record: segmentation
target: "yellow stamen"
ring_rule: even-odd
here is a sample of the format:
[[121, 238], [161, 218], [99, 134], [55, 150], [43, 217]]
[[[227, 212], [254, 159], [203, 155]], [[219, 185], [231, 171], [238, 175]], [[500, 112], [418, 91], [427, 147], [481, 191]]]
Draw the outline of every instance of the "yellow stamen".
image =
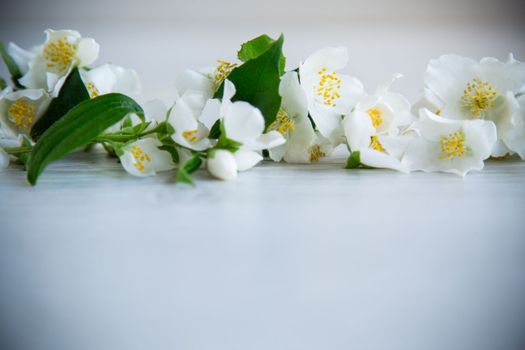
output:
[[318, 71], [319, 79], [318, 83], [314, 87], [314, 94], [321, 98], [323, 104], [328, 106], [335, 107], [336, 105], [335, 101], [339, 99], [341, 96], [339, 92], [341, 88], [341, 83], [342, 81], [336, 72], [327, 72], [327, 68], [323, 68]]
[[440, 160], [450, 160], [454, 158], [459, 158], [463, 156], [466, 151], [465, 138], [463, 131], [458, 131], [445, 136], [440, 137], [440, 149], [442, 153], [439, 157]]
[[99, 90], [97, 88], [94, 83], [90, 82], [88, 82], [87, 85], [87, 89], [91, 98], [94, 98], [99, 96], [100, 94]]
[[68, 69], [72, 62], [76, 54], [77, 46], [68, 42], [66, 38], [59, 38], [54, 41], [47, 43], [43, 50], [47, 68], [52, 69], [55, 73], [60, 74], [64, 73]]
[[8, 113], [10, 116], [10, 118], [14, 123], [18, 129], [28, 129], [33, 123], [36, 113], [36, 107], [34, 103], [30, 101], [25, 98], [20, 98], [13, 103], [8, 109]]
[[196, 141], [197, 139], [196, 133], [197, 135], [198, 130], [194, 129], [195, 130], [190, 130], [183, 132], [183, 136], [187, 141], [191, 143]]
[[382, 114], [381, 110], [377, 108], [372, 108], [367, 110], [367, 112], [370, 117], [374, 128], [377, 128], [383, 123]]
[[131, 150], [131, 154], [132, 154], [135, 160], [134, 167], [141, 172], [144, 172], [145, 168], [145, 162], [151, 162], [151, 159], [148, 153], [144, 152], [139, 146], [133, 146]]
[[219, 88], [220, 86], [223, 82], [237, 65], [236, 63], [232, 63], [222, 60], [218, 60], [218, 65], [215, 70], [214, 76], [213, 77], [215, 84], [216, 88]]
[[385, 150], [379, 140], [377, 136], [371, 136], [371, 141], [369, 147], [377, 151], [384, 152], [382, 151], [386, 151]]
[[461, 104], [471, 113], [473, 117], [477, 117], [481, 114], [494, 107], [496, 98], [498, 94], [494, 89], [495, 88], [486, 81], [482, 81], [479, 79], [475, 79], [471, 82], [468, 82], [466, 88], [462, 97], [461, 98]]
[[310, 162], [315, 162], [319, 161], [319, 159], [326, 156], [326, 152], [325, 154], [321, 149], [320, 145], [316, 144], [312, 146], [311, 146], [309, 151], [310, 155]]
[[275, 130], [285, 136], [286, 135], [290, 132], [293, 132], [295, 129], [295, 124], [294, 122], [287, 114], [282, 108], [280, 108], [277, 115], [276, 120], [269, 125], [268, 130]]

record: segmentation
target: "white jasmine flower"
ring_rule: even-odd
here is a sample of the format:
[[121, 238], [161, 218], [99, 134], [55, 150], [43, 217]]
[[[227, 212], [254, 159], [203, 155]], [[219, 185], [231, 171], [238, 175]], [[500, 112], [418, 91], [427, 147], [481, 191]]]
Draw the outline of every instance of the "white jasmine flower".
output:
[[348, 54], [346, 49], [341, 47], [329, 47], [318, 51], [311, 55], [299, 68], [301, 84], [306, 94], [308, 103], [308, 109], [311, 116], [321, 134], [330, 140], [336, 145], [340, 143], [340, 139], [343, 133], [341, 125], [342, 115], [349, 113], [363, 93], [363, 84], [357, 79], [348, 75], [340, 74], [338, 71], [344, 68], [348, 61]]
[[345, 119], [343, 123], [348, 146], [352, 152], [359, 151], [361, 163], [371, 167], [392, 169], [404, 172], [408, 172], [407, 168], [401, 163], [401, 159], [412, 136], [402, 131], [415, 119], [410, 112], [410, 104], [402, 95], [394, 93], [388, 91], [391, 84], [402, 75], [393, 75], [391, 80], [379, 86], [376, 90], [375, 94], [366, 96], [359, 101], [354, 109]]
[[122, 149], [124, 153], [119, 156], [122, 165], [126, 171], [132, 175], [140, 177], [151, 176], [155, 175], [157, 172], [170, 170], [175, 168], [175, 165], [169, 152], [161, 150], [158, 147], [162, 145], [159, 140], [152, 138], [143, 138], [127, 145]]
[[198, 71], [190, 70], [186, 70], [177, 76], [176, 81], [176, 87], [179, 94], [182, 95], [188, 91], [199, 92], [207, 99], [211, 99], [217, 90], [234, 68], [236, 68], [238, 64], [221, 60], [217, 60], [218, 63], [216, 67], [209, 67], [201, 69]]
[[177, 99], [169, 114], [169, 121], [176, 131], [172, 136], [173, 140], [180, 145], [196, 151], [202, 151], [211, 147], [211, 143], [208, 138], [209, 130], [200, 120], [203, 110], [206, 105], [206, 97], [199, 92], [195, 91], [186, 91], [181, 97]]
[[501, 156], [515, 151], [508, 146], [514, 142], [509, 134], [516, 122], [513, 112], [515, 111], [513, 97], [525, 91], [525, 65], [510, 56], [507, 62], [502, 62], [494, 58], [483, 58], [479, 63], [469, 58], [453, 55], [445, 55], [430, 61], [425, 76], [425, 98], [436, 106], [439, 115], [454, 119], [483, 119], [493, 121], [497, 127], [498, 139], [492, 151], [492, 156]]
[[[239, 149], [231, 154], [236, 164], [235, 171], [244, 171], [250, 169], [263, 159], [260, 151], [264, 149], [269, 149], [282, 145], [285, 141], [284, 137], [278, 132], [274, 130], [264, 133], [265, 123], [264, 118], [259, 110], [248, 103], [243, 101], [232, 102], [231, 99], [235, 93], [235, 87], [230, 81], [226, 80], [224, 87], [224, 92], [222, 101], [219, 106], [216, 100], [210, 100], [203, 112], [203, 118], [209, 125], [213, 125], [220, 115], [223, 126], [223, 130], [227, 138], [236, 142], [240, 145]], [[220, 152], [220, 156], [216, 156], [217, 150], [212, 150], [211, 156], [214, 160], [211, 165], [212, 169], [227, 169], [227, 173], [233, 172], [231, 164], [231, 157], [224, 155], [224, 152]], [[214, 170], [210, 170], [210, 174], [221, 173]], [[218, 175], [217, 178], [231, 177], [230, 175], [226, 176]], [[225, 162], [225, 165], [219, 165], [220, 162]]]
[[471, 120], [451, 120], [437, 115], [426, 109], [422, 109], [420, 113], [420, 119], [411, 126], [420, 134], [409, 145], [403, 157], [402, 163], [412, 170], [421, 170], [427, 172], [442, 171], [464, 176], [471, 170], [481, 170], [484, 165], [483, 161], [489, 157], [494, 144], [497, 139], [495, 124], [491, 121], [487, 121], [479, 119]]
[[51, 99], [49, 95], [42, 89], [29, 89], [13, 91], [8, 87], [0, 96], [0, 122], [3, 128], [8, 131], [13, 135], [23, 134], [28, 135], [31, 128], [34, 124], [43, 114], [46, 111]]
[[91, 98], [110, 93], [118, 92], [129, 96], [135, 98], [139, 96], [141, 88], [140, 80], [137, 74], [134, 70], [125, 68], [111, 64], [105, 64], [89, 70], [81, 69], [79, 71], [82, 79]]
[[54, 96], [56, 96], [63, 82], [74, 66], [86, 66], [94, 62], [98, 56], [99, 50], [99, 46], [92, 38], [82, 38], [78, 32], [70, 30], [62, 30], [56, 31], [49, 29], [45, 31], [47, 37], [44, 44], [33, 49], [33, 54], [28, 63], [23, 62], [22, 55], [18, 56], [15, 60], [20, 67], [24, 67], [27, 64], [28, 70], [18, 81], [27, 88], [39, 89], [40, 88], [50, 92]]
[[214, 177], [223, 180], [232, 180], [237, 177], [238, 169], [236, 160], [232, 153], [226, 150], [217, 149], [211, 152], [210, 156], [207, 161], [207, 169], [210, 174]]

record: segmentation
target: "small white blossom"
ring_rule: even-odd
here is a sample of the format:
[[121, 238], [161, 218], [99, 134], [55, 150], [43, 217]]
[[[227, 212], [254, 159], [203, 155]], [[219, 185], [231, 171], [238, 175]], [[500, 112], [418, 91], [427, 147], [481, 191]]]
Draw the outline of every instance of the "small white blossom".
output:
[[343, 132], [341, 122], [342, 116], [349, 113], [363, 94], [363, 85], [359, 80], [351, 76], [339, 73], [347, 64], [348, 60], [348, 54], [346, 48], [340, 47], [329, 47], [316, 52], [309, 57], [300, 65], [299, 70], [301, 84], [306, 94], [308, 106], [308, 110], [316, 126], [322, 135], [327, 138], [335, 145], [340, 143]]
[[484, 165], [483, 161], [489, 157], [494, 144], [497, 138], [495, 124], [491, 121], [486, 121], [481, 119], [469, 120], [452, 120], [437, 115], [426, 109], [422, 109], [420, 113], [420, 119], [413, 124], [412, 128], [417, 131], [418, 135], [409, 145], [403, 157], [402, 163], [411, 170], [421, 170], [427, 172], [433, 172], [437, 171], [453, 173], [464, 177], [470, 170], [481, 170]]
[[402, 95], [390, 92], [389, 87], [400, 75], [395, 75], [391, 80], [379, 86], [374, 94], [362, 98], [351, 113], [345, 117], [344, 124], [345, 135], [351, 152], [359, 151], [361, 163], [371, 167], [392, 169], [404, 172], [409, 171], [401, 162], [401, 158], [412, 138], [412, 134], [403, 132], [411, 122], [415, 119], [410, 111], [410, 104]]
[[127, 145], [122, 149], [123, 154], [119, 156], [122, 165], [126, 171], [132, 175], [140, 177], [151, 176], [155, 175], [158, 172], [170, 170], [175, 168], [175, 165], [169, 152], [161, 150], [157, 147], [162, 146], [161, 142], [153, 138], [143, 138]]
[[99, 46], [92, 38], [82, 38], [78, 32], [70, 30], [61, 30], [57, 31], [49, 29], [45, 31], [46, 36], [46, 40], [44, 44], [34, 48], [30, 53], [18, 50], [13, 45], [10, 51], [17, 53], [13, 56], [24, 75], [18, 80], [22, 85], [28, 88], [37, 89], [44, 89], [54, 96], [58, 95], [58, 93], [65, 79], [75, 66], [84, 67], [94, 62], [98, 56], [99, 50]]
[[8, 87], [0, 96], [0, 123], [3, 128], [15, 136], [19, 134], [28, 135], [32, 127], [35, 123], [45, 112], [51, 100], [50, 96], [43, 89], [29, 89], [13, 91]]

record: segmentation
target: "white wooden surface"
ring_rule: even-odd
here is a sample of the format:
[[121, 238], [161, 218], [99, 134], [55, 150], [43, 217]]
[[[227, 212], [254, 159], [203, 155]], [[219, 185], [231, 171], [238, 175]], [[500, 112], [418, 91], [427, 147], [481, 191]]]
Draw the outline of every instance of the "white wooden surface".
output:
[[334, 162], [308, 166], [277, 165], [268, 161], [232, 182], [218, 182], [198, 173], [196, 188], [174, 186], [171, 172], [154, 178], [138, 179], [127, 175], [114, 160], [102, 154], [79, 153], [51, 165], [34, 188], [27, 186], [22, 170], [14, 167], [0, 174], [0, 316], [3, 342], [11, 349], [181, 349], [478, 349], [519, 349], [523, 342], [525, 279], [525, 220], [523, 214], [525, 199], [525, 163], [513, 161], [491, 161], [484, 172], [471, 174], [465, 180], [452, 175], [415, 173], [407, 175], [381, 170], [344, 170]]

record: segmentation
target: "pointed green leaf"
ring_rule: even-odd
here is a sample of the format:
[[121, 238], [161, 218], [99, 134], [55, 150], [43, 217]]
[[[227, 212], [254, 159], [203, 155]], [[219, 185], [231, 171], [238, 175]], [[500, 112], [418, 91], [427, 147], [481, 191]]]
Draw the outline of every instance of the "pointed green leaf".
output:
[[30, 132], [30, 135], [33, 140], [37, 141], [42, 134], [54, 123], [65, 115], [68, 111], [81, 102], [89, 99], [90, 97], [88, 92], [81, 78], [78, 68], [74, 68], [66, 80], [61, 88], [58, 96], [52, 100], [47, 110], [37, 121], [33, 126]]
[[[241, 45], [241, 48], [238, 52], [238, 59], [244, 62], [254, 59], [258, 57], [269, 49], [275, 41], [275, 40], [265, 34], [264, 34]], [[279, 66], [281, 76], [284, 72], [285, 66], [285, 56], [281, 55]]]
[[[280, 75], [281, 77], [280, 63], [283, 55], [282, 48], [285, 36], [281, 35], [278, 40], [273, 43], [269, 49], [259, 56], [246, 62], [240, 66], [232, 70], [227, 79], [231, 81], [236, 87], [236, 93], [232, 100], [236, 101], [238, 100], [248, 102], [259, 109], [264, 116], [266, 126], [269, 126], [275, 119], [281, 104], [281, 97], [279, 93]], [[223, 88], [222, 88], [215, 94], [221, 97]]]
[[71, 152], [90, 143], [108, 128], [118, 122], [129, 114], [134, 113], [142, 117], [144, 112], [140, 106], [132, 99], [124, 95], [116, 93], [112, 93], [97, 97], [93, 99], [82, 102], [73, 108], [44, 132], [32, 150], [28, 163], [28, 169], [27, 178], [30, 184], [34, 185], [42, 172], [46, 167], [50, 163], [61, 158]]

